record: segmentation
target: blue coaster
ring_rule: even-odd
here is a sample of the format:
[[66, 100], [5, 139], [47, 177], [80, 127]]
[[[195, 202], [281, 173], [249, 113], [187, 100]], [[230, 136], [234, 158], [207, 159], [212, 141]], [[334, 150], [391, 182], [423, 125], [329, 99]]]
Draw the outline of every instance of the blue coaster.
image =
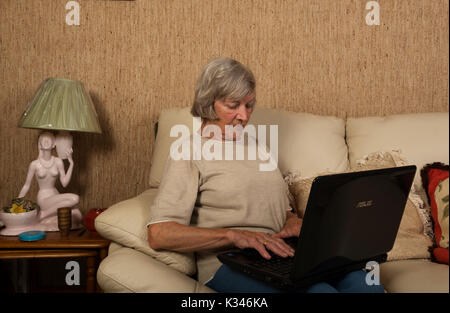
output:
[[24, 241], [35, 241], [39, 240], [44, 239], [46, 235], [44, 231], [28, 231], [20, 234], [19, 235], [19, 240]]

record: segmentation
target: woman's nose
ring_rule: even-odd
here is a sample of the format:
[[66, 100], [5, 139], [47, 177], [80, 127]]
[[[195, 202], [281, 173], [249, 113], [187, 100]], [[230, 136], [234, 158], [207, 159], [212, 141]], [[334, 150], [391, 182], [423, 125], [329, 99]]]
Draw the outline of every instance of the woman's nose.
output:
[[236, 118], [245, 122], [247, 122], [250, 114], [245, 105], [240, 105], [238, 109], [238, 112]]

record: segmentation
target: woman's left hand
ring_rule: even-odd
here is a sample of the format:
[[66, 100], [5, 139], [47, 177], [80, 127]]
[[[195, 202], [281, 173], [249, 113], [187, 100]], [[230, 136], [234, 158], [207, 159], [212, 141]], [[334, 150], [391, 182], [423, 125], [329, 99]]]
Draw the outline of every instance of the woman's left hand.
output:
[[295, 237], [299, 237], [302, 224], [302, 219], [297, 217], [295, 214], [289, 212], [284, 226], [282, 230], [278, 233], [273, 235], [272, 236], [276, 238], [284, 238]]

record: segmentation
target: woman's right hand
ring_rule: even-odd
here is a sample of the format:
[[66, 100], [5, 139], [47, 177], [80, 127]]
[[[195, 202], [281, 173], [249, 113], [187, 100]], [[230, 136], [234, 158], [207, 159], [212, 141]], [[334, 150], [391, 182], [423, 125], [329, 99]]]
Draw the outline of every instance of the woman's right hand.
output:
[[230, 239], [234, 246], [241, 249], [248, 248], [253, 248], [257, 250], [265, 259], [270, 259], [271, 257], [268, 251], [269, 250], [278, 255], [282, 257], [293, 257], [295, 251], [289, 245], [285, 243], [283, 239], [274, 237], [269, 234], [262, 232], [255, 232], [243, 230], [234, 229], [229, 231], [229, 235]]

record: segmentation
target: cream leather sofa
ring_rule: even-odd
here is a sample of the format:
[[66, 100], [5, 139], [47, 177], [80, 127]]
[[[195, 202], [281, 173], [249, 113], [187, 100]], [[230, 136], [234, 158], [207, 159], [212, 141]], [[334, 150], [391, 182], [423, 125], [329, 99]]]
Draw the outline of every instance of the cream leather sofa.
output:
[[[309, 177], [325, 172], [341, 172], [346, 170], [366, 155], [377, 151], [400, 150], [410, 164], [416, 164], [419, 171], [427, 163], [438, 162], [449, 163], [449, 113], [406, 114], [383, 117], [349, 118], [345, 120], [340, 118], [257, 108], [252, 116], [251, 123], [263, 125], [278, 125], [278, 166], [283, 174], [296, 172], [305, 177]], [[195, 280], [196, 265], [194, 255], [152, 251], [147, 242], [146, 223], [150, 206], [157, 192], [171, 143], [176, 139], [169, 136], [171, 127], [176, 124], [188, 125], [192, 132], [192, 118], [189, 113], [189, 108], [165, 110], [160, 115], [157, 137], [155, 143], [150, 176], [150, 188], [138, 196], [113, 205], [96, 219], [95, 225], [98, 233], [112, 241], [108, 255], [100, 264], [97, 275], [98, 281], [105, 292], [211, 292], [213, 291]], [[449, 292], [449, 271], [447, 265], [434, 263], [425, 258], [389, 261], [380, 266], [380, 278], [387, 292]], [[420, 189], [420, 178], [417, 174], [415, 184]]]

